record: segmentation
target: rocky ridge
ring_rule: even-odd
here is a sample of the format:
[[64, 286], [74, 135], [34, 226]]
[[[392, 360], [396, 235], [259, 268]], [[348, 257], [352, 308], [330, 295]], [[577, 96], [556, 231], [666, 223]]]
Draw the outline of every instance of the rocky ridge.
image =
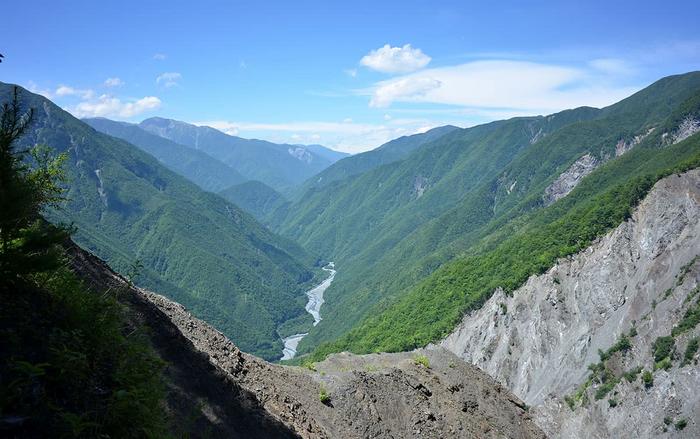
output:
[[145, 325], [156, 352], [168, 363], [165, 374], [168, 391], [167, 409], [175, 423], [175, 435], [254, 438], [296, 437], [315, 438], [545, 438], [544, 434], [533, 422], [525, 404], [505, 388], [481, 371], [439, 347], [407, 353], [365, 355], [337, 354], [320, 363], [301, 367], [275, 365], [240, 351], [229, 339], [206, 323], [194, 317], [182, 306], [164, 297], [136, 287], [111, 270], [99, 259], [72, 244], [70, 250], [73, 268], [98, 291], [117, 291], [122, 302], [126, 304], [134, 327]]

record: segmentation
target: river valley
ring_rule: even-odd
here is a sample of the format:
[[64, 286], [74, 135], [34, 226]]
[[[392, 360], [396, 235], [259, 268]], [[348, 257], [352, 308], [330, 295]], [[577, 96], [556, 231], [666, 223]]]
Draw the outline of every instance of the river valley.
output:
[[[320, 284], [306, 292], [308, 299], [307, 304], [305, 308], [307, 312], [313, 316], [314, 320], [313, 326], [316, 326], [322, 319], [320, 315], [320, 309], [324, 302], [323, 294], [333, 282], [336, 272], [333, 262], [330, 262], [322, 269], [330, 275]], [[289, 360], [294, 358], [296, 354], [296, 350], [299, 343], [308, 333], [299, 333], [287, 337], [283, 339], [284, 346], [283, 350], [283, 354], [280, 360]]]

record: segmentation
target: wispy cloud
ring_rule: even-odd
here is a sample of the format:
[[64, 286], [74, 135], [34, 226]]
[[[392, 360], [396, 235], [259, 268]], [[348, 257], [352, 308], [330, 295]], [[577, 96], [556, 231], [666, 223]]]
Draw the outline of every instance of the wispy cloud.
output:
[[124, 83], [120, 78], [116, 77], [111, 77], [106, 79], [103, 83], [105, 87], [119, 87], [124, 85]]
[[360, 64], [374, 70], [385, 73], [407, 73], [418, 70], [426, 66], [430, 62], [431, 58], [425, 54], [418, 48], [414, 48], [408, 43], [402, 47], [392, 47], [387, 44], [382, 47], [372, 51], [366, 55], [360, 60]]
[[369, 105], [375, 107], [388, 107], [397, 102], [414, 102], [451, 105], [472, 108], [492, 108], [511, 109], [525, 113], [545, 113], [584, 105], [605, 106], [627, 96], [639, 88], [630, 86], [611, 86], [610, 72], [616, 68], [619, 72], [623, 64], [600, 60], [589, 69], [521, 61], [499, 60], [470, 62], [454, 66], [428, 69], [379, 82], [372, 87], [358, 92], [370, 96]]
[[66, 109], [78, 118], [89, 117], [107, 117], [130, 118], [143, 113], [157, 109], [161, 106], [161, 100], [154, 96], [146, 96], [142, 98], [123, 101], [119, 98], [108, 95], [101, 95], [97, 99], [81, 102], [74, 106], [70, 106]]
[[59, 97], [72, 96], [78, 96], [84, 99], [91, 99], [94, 95], [94, 91], [90, 89], [78, 89], [65, 85], [61, 85], [55, 90], [54, 95]]
[[156, 60], [165, 60], [167, 57], [167, 55], [163, 53], [156, 53], [153, 55], [153, 59]]
[[156, 83], [165, 87], [168, 88], [178, 85], [178, 81], [182, 80], [182, 75], [177, 72], [166, 72], [159, 75], [156, 79]]

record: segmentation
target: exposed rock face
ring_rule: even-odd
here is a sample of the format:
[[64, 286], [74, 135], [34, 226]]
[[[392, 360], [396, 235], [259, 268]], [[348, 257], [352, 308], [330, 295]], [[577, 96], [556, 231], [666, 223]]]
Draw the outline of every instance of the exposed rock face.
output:
[[430, 183], [428, 178], [423, 177], [422, 175], [419, 175], [414, 178], [413, 187], [413, 191], [415, 195], [416, 199], [420, 198], [429, 187]]
[[693, 117], [689, 116], [683, 120], [674, 134], [673, 133], [672, 143], [675, 144], [680, 142], [700, 131], [700, 119]]
[[[532, 411], [537, 423], [552, 437], [649, 437], [664, 431], [664, 416], [674, 420], [687, 419], [688, 425], [682, 430], [666, 426], [671, 436], [700, 438], [700, 371], [696, 363], [680, 367], [680, 361], [675, 361], [671, 369], [655, 371], [653, 387], [647, 389], [637, 380], [631, 383], [623, 381], [610, 394], [620, 405], [611, 408], [607, 397], [571, 411], [561, 400], [588, 377], [587, 365], [599, 362], [598, 350], [607, 350], [636, 323], [637, 336], [631, 337], [632, 349], [617, 361], [617, 368], [625, 371], [637, 366], [653, 371], [652, 344], [658, 336], [667, 336], [697, 298], [696, 291], [700, 278], [700, 203], [700, 170], [692, 170], [680, 176], [672, 175], [658, 182], [630, 219], [586, 250], [559, 263], [545, 274], [532, 277], [509, 298], [498, 290], [480, 310], [465, 316], [461, 324], [440, 344], [462, 358], [478, 366], [502, 383], [529, 404], [539, 405]], [[700, 326], [676, 338], [676, 350], [682, 353], [690, 337], [700, 335]]]
[[300, 161], [310, 164], [313, 160], [313, 155], [305, 148], [301, 146], [297, 146], [293, 147], [290, 146], [288, 149], [288, 153], [295, 158]]
[[[119, 289], [121, 300], [128, 306], [134, 325], [147, 325], [152, 343], [158, 354], [169, 364], [165, 372], [169, 395], [167, 408], [176, 424], [174, 435], [194, 437], [270, 438], [285, 437], [328, 438], [545, 438], [544, 434], [534, 423], [524, 403], [486, 374], [441, 348], [406, 353], [359, 356], [348, 354], [338, 354], [315, 366], [315, 370], [274, 365], [242, 352], [222, 334], [204, 322], [195, 318], [180, 305], [156, 294], [131, 286], [97, 258], [74, 246], [71, 250], [73, 268], [98, 290]], [[426, 355], [429, 368], [415, 361], [418, 355]], [[319, 395], [323, 389], [331, 399], [322, 403]]]
[[646, 133], [637, 135], [630, 140], [620, 139], [616, 145], [615, 156], [618, 157], [622, 155], [633, 148], [637, 145], [641, 143], [647, 136], [653, 132], [655, 128], [649, 128]]
[[600, 163], [598, 159], [590, 154], [586, 154], [577, 160], [551, 184], [545, 190], [543, 197], [546, 206], [550, 205], [561, 198], [569, 194], [583, 178], [592, 172]]

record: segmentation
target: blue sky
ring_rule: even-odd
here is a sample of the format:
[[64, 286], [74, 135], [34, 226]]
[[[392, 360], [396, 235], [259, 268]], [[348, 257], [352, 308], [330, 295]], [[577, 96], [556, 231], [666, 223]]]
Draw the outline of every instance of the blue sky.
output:
[[78, 117], [99, 116], [136, 122], [155, 115], [214, 126], [232, 134], [281, 142], [316, 143], [351, 152], [371, 149], [392, 138], [449, 123], [462, 127], [518, 115], [545, 114], [580, 105], [603, 106], [614, 102], [664, 76], [700, 69], [700, 1], [454, 2], [422, 1], [375, 2], [342, 2], [320, 1], [241, 2], [61, 1], [7, 2], [0, 27], [0, 52], [6, 56], [0, 67], [0, 81], [18, 83], [47, 96]]

